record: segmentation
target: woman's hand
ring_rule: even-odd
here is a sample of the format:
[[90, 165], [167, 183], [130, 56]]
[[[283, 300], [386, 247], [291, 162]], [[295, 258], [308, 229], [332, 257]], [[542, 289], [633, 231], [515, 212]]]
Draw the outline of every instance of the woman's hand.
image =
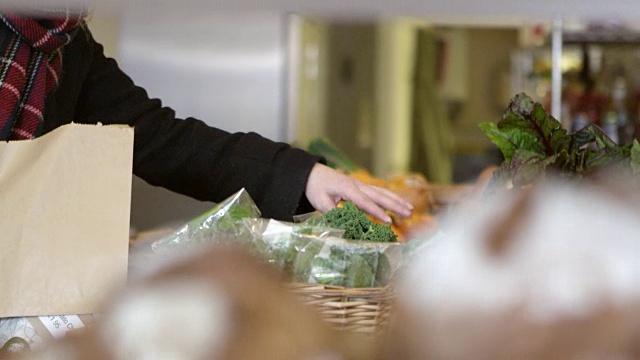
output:
[[398, 195], [386, 189], [375, 186], [369, 185], [324, 165], [318, 163], [312, 169], [306, 184], [306, 196], [313, 207], [320, 212], [324, 213], [334, 208], [341, 200], [350, 201], [363, 210], [388, 224], [392, 221], [385, 209], [405, 217], [409, 217], [413, 210], [413, 206]]

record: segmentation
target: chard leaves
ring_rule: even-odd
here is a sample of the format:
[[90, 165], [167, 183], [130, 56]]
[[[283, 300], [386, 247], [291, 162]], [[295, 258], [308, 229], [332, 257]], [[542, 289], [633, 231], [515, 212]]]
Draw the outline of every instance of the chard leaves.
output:
[[539, 146], [537, 138], [527, 132], [521, 131], [517, 128], [499, 128], [497, 123], [487, 122], [478, 125], [485, 134], [501, 151], [504, 157], [507, 161], [511, 161], [517, 149], [528, 149], [538, 153], [543, 151]]
[[636, 140], [634, 140], [630, 151], [631, 162], [631, 166], [633, 175], [637, 175], [640, 174], [640, 143]]
[[631, 145], [619, 145], [612, 141], [599, 127], [592, 125], [571, 133], [562, 127], [561, 123], [546, 112], [542, 104], [535, 102], [524, 93], [519, 93], [511, 100], [500, 121], [496, 123], [488, 122], [481, 123], [479, 127], [484, 133], [501, 151], [505, 160], [496, 176], [499, 181], [511, 180], [514, 185], [524, 186], [552, 171], [565, 178], [581, 178], [600, 168], [614, 166], [618, 169], [635, 174], [640, 174], [640, 144], [636, 141]]
[[548, 114], [540, 103], [536, 103], [529, 97], [522, 93], [515, 96], [511, 101], [503, 116], [502, 120], [498, 124], [498, 129], [512, 129], [517, 133], [525, 133], [535, 139], [531, 144], [527, 143], [524, 149], [536, 152], [544, 156], [551, 156], [566, 146], [566, 130], [562, 127], [561, 123]]

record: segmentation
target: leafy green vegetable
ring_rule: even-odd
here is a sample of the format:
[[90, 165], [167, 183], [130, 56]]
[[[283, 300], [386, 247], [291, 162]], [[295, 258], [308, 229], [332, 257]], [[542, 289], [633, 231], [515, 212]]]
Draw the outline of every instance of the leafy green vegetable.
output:
[[[314, 282], [322, 284], [349, 287], [362, 287], [383, 286], [388, 282], [393, 272], [391, 264], [385, 253], [386, 248], [380, 243], [388, 243], [397, 242], [397, 236], [391, 229], [390, 225], [386, 225], [375, 223], [368, 219], [365, 212], [350, 202], [345, 202], [342, 206], [329, 211], [323, 215], [309, 218], [305, 223], [309, 227], [338, 229], [343, 231], [340, 237], [305, 237], [302, 231], [296, 231], [300, 236], [298, 244], [299, 251], [293, 266], [294, 280], [306, 282]], [[302, 239], [306, 239], [306, 243], [302, 244]]]
[[[377, 264], [371, 264], [363, 254], [353, 254], [349, 257], [349, 261], [346, 270], [346, 283], [347, 287], [371, 287], [375, 284]], [[377, 260], [377, 255], [374, 260]]]
[[636, 139], [634, 139], [632, 146], [630, 155], [631, 157], [631, 161], [632, 173], [635, 175], [640, 173], [640, 145]]
[[326, 139], [322, 138], [318, 138], [311, 141], [308, 146], [308, 151], [313, 154], [324, 157], [327, 163], [327, 165], [335, 169], [339, 169], [345, 171], [347, 174], [361, 169], [361, 167], [352, 160], [344, 153], [337, 148], [333, 143]]
[[324, 244], [317, 239], [300, 237], [296, 247], [297, 251], [297, 255], [294, 261], [293, 270], [294, 279], [298, 281], [307, 282], [311, 276], [313, 269], [312, 262], [323, 248]]
[[365, 212], [357, 207], [351, 202], [346, 202], [340, 207], [334, 208], [321, 216], [328, 226], [344, 230], [344, 238], [347, 239], [368, 241], [381, 242], [393, 242], [397, 241], [397, 236], [393, 231], [389, 225], [375, 223], [368, 219]]
[[524, 93], [519, 93], [511, 100], [501, 120], [497, 123], [487, 122], [478, 125], [484, 133], [501, 151], [505, 159], [492, 180], [492, 187], [511, 179], [514, 186], [523, 186], [529, 184], [551, 172], [564, 178], [581, 179], [601, 169], [614, 167], [619, 171], [635, 174], [640, 173], [640, 144], [636, 141], [630, 145], [616, 145], [599, 127], [592, 125], [571, 133], [562, 127], [561, 123], [546, 112], [541, 104], [534, 101]]
[[252, 204], [238, 204], [235, 206], [231, 206], [227, 211], [222, 213], [218, 220], [218, 227], [222, 230], [229, 230], [235, 228], [237, 223], [243, 219], [253, 217], [254, 215], [254, 208]]
[[261, 216], [259, 210], [244, 188], [222, 202], [188, 222], [174, 232], [154, 242], [151, 246], [155, 252], [171, 251], [177, 248], [188, 248], [196, 246], [219, 244], [243, 244], [251, 248], [254, 244], [251, 240], [252, 236], [250, 228], [243, 222], [248, 219], [257, 219]]
[[283, 232], [275, 235], [263, 236], [257, 243], [258, 253], [268, 262], [274, 265], [288, 274], [292, 274], [294, 269], [294, 265], [298, 252], [291, 233]]
[[387, 283], [391, 275], [391, 265], [381, 249], [370, 247], [359, 247], [353, 244], [348, 244], [340, 241], [320, 239], [309, 239], [309, 241], [299, 253], [294, 265], [294, 280], [305, 282], [313, 282], [321, 284], [349, 287], [368, 287], [381, 286]]
[[398, 253], [402, 248], [397, 244], [385, 243], [397, 239], [389, 226], [372, 223], [361, 210], [349, 203], [345, 204], [345, 209], [333, 212], [329, 217], [335, 221], [342, 218], [344, 224], [350, 223], [352, 238], [371, 242], [345, 240], [345, 230], [328, 226], [323, 216], [321, 221], [292, 224], [270, 220], [266, 222], [261, 219], [259, 210], [246, 192], [243, 190], [185, 224], [175, 232], [154, 242], [151, 247], [156, 255], [177, 250], [209, 245], [242, 245], [287, 274], [295, 281], [350, 287], [364, 287], [381, 286], [386, 285], [400, 261]]

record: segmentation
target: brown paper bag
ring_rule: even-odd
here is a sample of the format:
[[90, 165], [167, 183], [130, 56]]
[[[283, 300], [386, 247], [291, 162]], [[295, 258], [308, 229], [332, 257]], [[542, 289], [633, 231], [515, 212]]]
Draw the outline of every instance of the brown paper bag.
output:
[[106, 293], [124, 284], [126, 280], [132, 171], [133, 129], [125, 126], [112, 126], [69, 124], [39, 138], [27, 141], [0, 142], [0, 317], [5, 317], [92, 313], [97, 311]]

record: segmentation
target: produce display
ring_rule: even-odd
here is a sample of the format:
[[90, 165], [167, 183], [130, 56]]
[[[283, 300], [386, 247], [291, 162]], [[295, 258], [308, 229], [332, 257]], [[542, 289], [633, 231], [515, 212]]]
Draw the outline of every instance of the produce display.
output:
[[389, 225], [372, 222], [364, 212], [349, 202], [342, 203], [339, 207], [324, 214], [316, 213], [309, 214], [296, 223], [285, 222], [262, 218], [250, 195], [243, 189], [205, 213], [187, 223], [173, 232], [150, 243], [151, 253], [132, 253], [131, 260], [132, 266], [139, 267], [151, 262], [164, 259], [163, 255], [170, 255], [211, 245], [241, 245], [288, 274], [292, 281], [357, 288], [385, 286], [405, 261], [409, 247], [397, 241], [397, 237]]
[[351, 202], [344, 202], [338, 207], [324, 214], [316, 214], [303, 222], [302, 229], [307, 226], [336, 229], [343, 231], [340, 237], [326, 238], [321, 240], [297, 238], [306, 243], [304, 249], [306, 254], [300, 258], [296, 257], [298, 268], [294, 267], [294, 279], [301, 282], [307, 282], [348, 287], [377, 287], [386, 285], [394, 271], [390, 262], [389, 257], [393, 251], [396, 260], [392, 263], [399, 265], [402, 260], [401, 245], [397, 245], [397, 236], [389, 225], [381, 224], [371, 221], [363, 210], [359, 209]]

